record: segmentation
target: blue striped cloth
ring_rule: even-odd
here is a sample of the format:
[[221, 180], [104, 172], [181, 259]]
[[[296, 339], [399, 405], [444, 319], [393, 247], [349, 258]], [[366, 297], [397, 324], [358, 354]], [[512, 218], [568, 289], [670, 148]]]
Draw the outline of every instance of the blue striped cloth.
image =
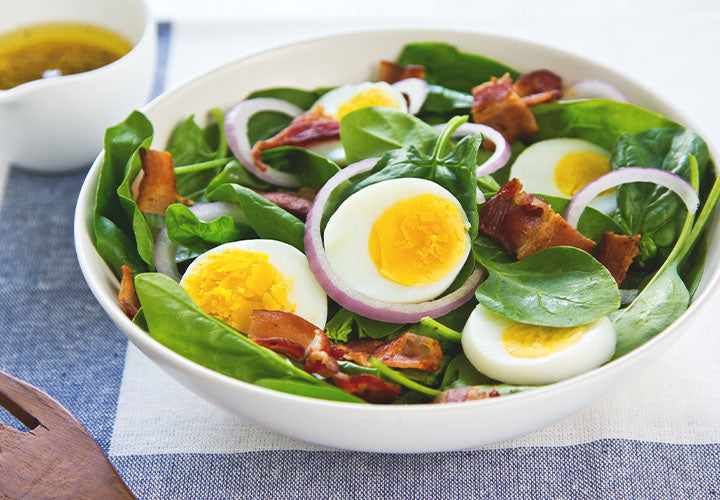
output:
[[[604, 439], [572, 446], [524, 447], [413, 455], [323, 451], [278, 450], [237, 453], [188, 453], [111, 456], [111, 460], [138, 498], [186, 499], [205, 498], [360, 499], [545, 499], [592, 498], [705, 499], [720, 498], [720, 444], [680, 445], [622, 439]], [[72, 234], [73, 210], [85, 172], [49, 176], [11, 168], [0, 212], [0, 368], [41, 388], [59, 400], [81, 421], [105, 452], [109, 452], [128, 340], [107, 318], [85, 284], [76, 260]], [[162, 90], [170, 31], [169, 24], [160, 24], [161, 64], [155, 92]], [[164, 433], [164, 421], [156, 421], [156, 433]], [[12, 417], [2, 411], [1, 419], [12, 424]]]

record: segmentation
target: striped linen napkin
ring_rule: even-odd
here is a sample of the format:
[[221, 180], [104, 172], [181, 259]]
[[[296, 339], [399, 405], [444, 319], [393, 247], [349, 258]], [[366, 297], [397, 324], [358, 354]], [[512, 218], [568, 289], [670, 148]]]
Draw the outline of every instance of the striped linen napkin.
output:
[[[513, 440], [467, 451], [413, 455], [359, 453], [326, 448], [284, 437], [213, 407], [185, 389], [145, 358], [106, 317], [87, 287], [77, 266], [72, 238], [72, 215], [84, 172], [49, 177], [11, 168], [7, 176], [0, 213], [0, 368], [42, 388], [62, 402], [86, 426], [139, 498], [334, 498], [390, 499], [401, 498], [720, 498], [720, 336], [715, 334], [714, 312], [720, 305], [720, 295], [713, 299], [686, 334], [648, 370], [590, 408], [548, 428]], [[210, 62], [205, 54], [222, 42], [228, 45], [216, 58], [237, 50], [242, 40], [230, 26], [160, 23], [160, 54], [156, 93]], [[0, 415], [8, 423], [12, 417]]]

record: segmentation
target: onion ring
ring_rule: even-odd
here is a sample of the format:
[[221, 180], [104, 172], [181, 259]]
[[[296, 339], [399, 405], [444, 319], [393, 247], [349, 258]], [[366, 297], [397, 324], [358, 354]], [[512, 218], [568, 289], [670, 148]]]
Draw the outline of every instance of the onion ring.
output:
[[687, 207], [690, 213], [695, 213], [699, 204], [699, 199], [696, 190], [683, 178], [671, 172], [654, 168], [638, 167], [625, 167], [608, 173], [587, 184], [573, 195], [563, 215], [565, 219], [571, 226], [576, 227], [582, 213], [591, 201], [605, 190], [627, 183], [642, 182], [654, 183], [672, 190], [680, 197]]
[[[463, 137], [470, 134], [477, 133], [482, 134], [484, 139], [486, 138], [495, 144], [495, 150], [491, 156], [482, 164], [476, 167], [476, 173], [477, 177], [491, 174], [505, 166], [511, 155], [511, 149], [509, 144], [502, 134], [493, 128], [486, 125], [473, 123], [464, 123], [458, 127], [452, 135], [452, 137]], [[445, 127], [445, 123], [432, 127], [439, 131]]]
[[257, 113], [267, 111], [281, 112], [295, 118], [303, 113], [302, 109], [284, 100], [272, 98], [255, 98], [240, 102], [225, 115], [225, 131], [228, 145], [235, 156], [248, 172], [269, 183], [284, 187], [297, 187], [301, 185], [299, 178], [295, 175], [269, 167], [264, 171], [256, 166], [251, 153], [252, 147], [247, 136], [249, 120]]
[[422, 107], [428, 95], [429, 91], [428, 85], [425, 80], [418, 78], [406, 78], [391, 85], [394, 87], [400, 92], [405, 95], [408, 101], [408, 112], [413, 115], [416, 115]]
[[[169, 238], [166, 225], [162, 229], [155, 238], [154, 247], [154, 258], [153, 262], [157, 272], [164, 274], [179, 282], [181, 278], [175, 259], [175, 255], [179, 245]], [[222, 215], [227, 215], [239, 222], [245, 222], [246, 220], [244, 213], [238, 204], [230, 202], [213, 202], [195, 205], [187, 208], [199, 219], [204, 222], [209, 222], [216, 219]]]
[[441, 316], [457, 308], [471, 298], [485, 274], [477, 268], [460, 288], [441, 298], [423, 302], [403, 304], [379, 300], [368, 296], [348, 287], [333, 270], [325, 253], [320, 226], [324, 208], [332, 192], [342, 183], [357, 175], [370, 171], [376, 165], [377, 157], [357, 162], [343, 169], [335, 175], [320, 189], [307, 215], [304, 240], [306, 254], [310, 268], [319, 284], [331, 298], [344, 308], [374, 320], [401, 324], [418, 322], [424, 317], [428, 316], [434, 318]]

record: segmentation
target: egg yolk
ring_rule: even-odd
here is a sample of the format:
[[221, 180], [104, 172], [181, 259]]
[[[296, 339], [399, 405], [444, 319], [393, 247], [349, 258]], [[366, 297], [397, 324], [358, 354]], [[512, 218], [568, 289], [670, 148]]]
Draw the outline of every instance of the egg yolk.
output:
[[548, 327], [518, 323], [514, 323], [502, 333], [502, 345], [510, 355], [520, 358], [540, 358], [563, 350], [579, 340], [587, 328], [583, 325], [574, 327]]
[[610, 171], [609, 158], [601, 154], [590, 151], [581, 151], [565, 154], [557, 164], [554, 171], [554, 181], [559, 190], [564, 194], [568, 196], [572, 196], [587, 184]]
[[370, 256], [379, 273], [386, 278], [402, 285], [411, 286], [421, 286], [434, 283], [448, 274], [459, 262], [465, 253], [467, 237], [467, 230], [460, 211], [455, 204], [444, 198], [429, 194], [423, 194], [397, 202], [382, 213], [374, 223], [371, 229], [368, 245]]
[[196, 264], [189, 275], [183, 280], [183, 287], [199, 307], [209, 315], [219, 318], [240, 331], [247, 332], [249, 327], [251, 314], [254, 310], [261, 309], [294, 312], [295, 304], [288, 305], [287, 294], [292, 285], [291, 280], [285, 279], [269, 261], [268, 255], [239, 249], [227, 249], [220, 252], [208, 255], [203, 261]]
[[399, 108], [396, 98], [383, 90], [378, 88], [369, 88], [369, 89], [359, 92], [352, 97], [341, 104], [338, 108], [334, 118], [339, 121], [345, 115], [358, 109], [370, 106], [382, 106], [396, 109]]

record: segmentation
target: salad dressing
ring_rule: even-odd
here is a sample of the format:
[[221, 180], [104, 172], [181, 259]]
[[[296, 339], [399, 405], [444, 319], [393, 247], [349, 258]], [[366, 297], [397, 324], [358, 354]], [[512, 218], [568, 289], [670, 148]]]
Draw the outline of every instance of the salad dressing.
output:
[[130, 42], [118, 34], [110, 30], [96, 26], [78, 23], [51, 23], [26, 26], [0, 35], [0, 90], [6, 90], [28, 82], [44, 78], [81, 73], [102, 67], [120, 58], [130, 51], [132, 47]]

